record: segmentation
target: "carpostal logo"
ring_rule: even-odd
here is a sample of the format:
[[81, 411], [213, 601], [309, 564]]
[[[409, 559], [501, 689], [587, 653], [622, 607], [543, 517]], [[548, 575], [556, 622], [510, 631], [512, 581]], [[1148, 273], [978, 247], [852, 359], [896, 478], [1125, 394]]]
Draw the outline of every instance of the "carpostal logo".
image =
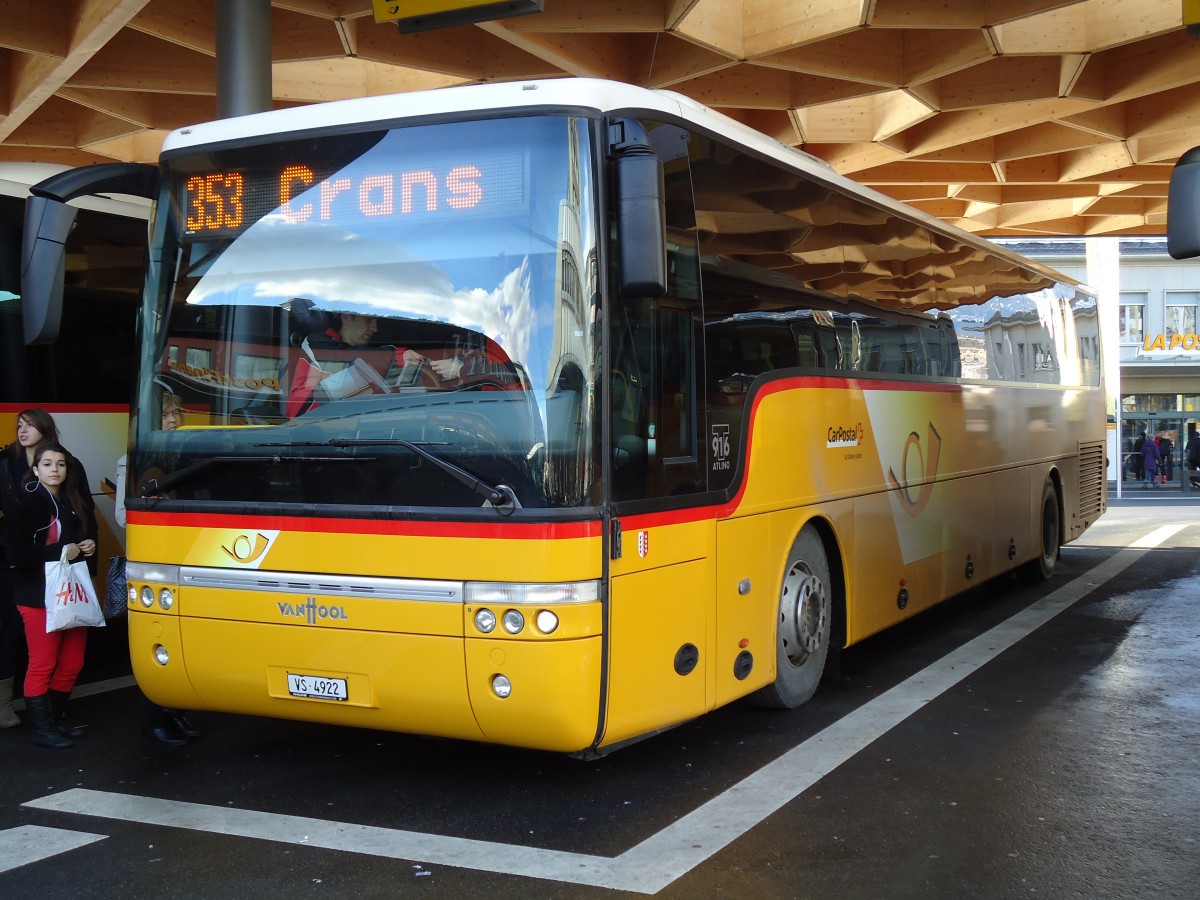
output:
[[287, 617], [302, 618], [308, 625], [316, 625], [320, 620], [333, 621], [348, 621], [348, 616], [344, 606], [318, 604], [315, 598], [309, 597], [305, 603], [301, 604], [285, 602], [276, 602], [280, 614]]
[[826, 446], [831, 449], [838, 448], [857, 447], [861, 445], [864, 439], [865, 431], [864, 424], [860, 422], [856, 425], [840, 425], [830, 426], [827, 430], [827, 441]]

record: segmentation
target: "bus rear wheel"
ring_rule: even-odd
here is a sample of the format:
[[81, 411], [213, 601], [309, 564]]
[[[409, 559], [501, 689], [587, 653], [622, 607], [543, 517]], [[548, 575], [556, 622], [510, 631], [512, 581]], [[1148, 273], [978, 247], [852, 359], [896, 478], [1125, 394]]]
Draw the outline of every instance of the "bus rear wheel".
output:
[[1057, 490], [1052, 479], [1047, 478], [1043, 489], [1041, 505], [1041, 531], [1040, 536], [1041, 548], [1038, 556], [1020, 568], [1019, 572], [1023, 579], [1032, 583], [1048, 580], [1054, 573], [1059, 559], [1061, 548], [1061, 517]]
[[781, 709], [797, 708], [813, 695], [820, 681], [829, 650], [832, 614], [830, 569], [823, 542], [815, 528], [810, 525], [801, 530], [791, 548], [780, 591], [776, 638], [777, 674], [775, 681], [751, 695], [751, 701], [759, 706]]

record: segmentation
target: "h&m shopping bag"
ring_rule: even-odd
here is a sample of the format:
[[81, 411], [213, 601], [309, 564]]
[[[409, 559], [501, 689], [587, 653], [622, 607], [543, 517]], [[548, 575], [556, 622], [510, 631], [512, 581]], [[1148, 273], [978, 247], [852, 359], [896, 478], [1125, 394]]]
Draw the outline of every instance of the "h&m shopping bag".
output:
[[67, 552], [64, 548], [59, 560], [45, 563], [46, 633], [84, 626], [104, 627], [105, 620], [86, 565], [82, 560], [72, 563], [67, 560]]

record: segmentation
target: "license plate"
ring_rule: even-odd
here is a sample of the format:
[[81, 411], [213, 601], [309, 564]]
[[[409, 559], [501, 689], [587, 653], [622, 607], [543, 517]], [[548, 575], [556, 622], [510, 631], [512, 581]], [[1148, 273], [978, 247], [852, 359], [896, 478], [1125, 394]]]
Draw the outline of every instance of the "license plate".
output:
[[332, 678], [309, 675], [288, 673], [287, 676], [289, 693], [293, 696], [298, 697], [345, 701], [348, 699], [347, 684], [346, 678]]

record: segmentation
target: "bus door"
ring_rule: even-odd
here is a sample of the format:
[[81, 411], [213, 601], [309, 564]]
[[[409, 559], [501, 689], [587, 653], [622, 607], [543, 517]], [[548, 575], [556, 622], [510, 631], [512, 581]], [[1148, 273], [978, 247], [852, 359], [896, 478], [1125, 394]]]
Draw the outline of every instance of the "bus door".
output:
[[707, 455], [700, 395], [703, 342], [695, 239], [689, 234], [674, 234], [670, 242], [668, 295], [654, 298], [618, 298], [610, 307], [610, 462], [614, 539], [610, 553], [609, 664], [606, 728], [601, 744], [609, 745], [698, 715], [712, 707], [709, 652], [713, 612], [713, 533], [711, 521], [692, 511], [689, 499], [707, 490]]

